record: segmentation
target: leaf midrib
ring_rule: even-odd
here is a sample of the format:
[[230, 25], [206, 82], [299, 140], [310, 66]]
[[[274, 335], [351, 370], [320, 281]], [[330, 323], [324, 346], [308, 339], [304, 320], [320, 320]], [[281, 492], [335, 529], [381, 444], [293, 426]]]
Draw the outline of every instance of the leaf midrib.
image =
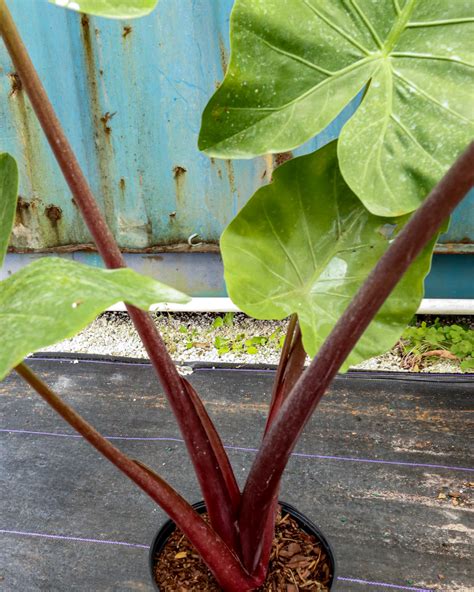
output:
[[384, 44], [383, 51], [385, 57], [388, 57], [396, 45], [408, 22], [412, 14], [418, 0], [409, 0], [399, 15], [388, 35]]
[[[337, 72], [332, 76], [325, 79], [316, 85], [310, 88], [302, 94], [283, 105], [276, 107], [234, 107], [230, 106], [226, 107], [226, 111], [249, 111], [265, 113], [264, 115], [250, 125], [242, 128], [218, 141], [206, 146], [201, 146], [201, 150], [206, 150], [215, 149], [220, 146], [227, 143], [241, 134], [253, 128], [274, 114], [283, 111], [288, 108], [292, 108], [325, 85], [372, 62], [376, 62], [382, 59], [378, 52], [360, 60]], [[372, 77], [373, 72], [370, 72], [367, 76], [364, 84]], [[287, 147], [287, 149], [292, 149], [292, 147]]]
[[[284, 104], [276, 107], [256, 107], [252, 106], [248, 107], [234, 107], [230, 106], [226, 107], [226, 111], [256, 111], [269, 112], [270, 116], [273, 112], [278, 112], [292, 106], [300, 101], [305, 99], [318, 90], [326, 84], [344, 76], [349, 73], [371, 62], [375, 62], [384, 58], [377, 52], [359, 60], [342, 69], [335, 72], [332, 76], [328, 77], [305, 91], [301, 94]], [[264, 116], [259, 122], [263, 120], [267, 116]], [[234, 135], [239, 134], [241, 130]]]

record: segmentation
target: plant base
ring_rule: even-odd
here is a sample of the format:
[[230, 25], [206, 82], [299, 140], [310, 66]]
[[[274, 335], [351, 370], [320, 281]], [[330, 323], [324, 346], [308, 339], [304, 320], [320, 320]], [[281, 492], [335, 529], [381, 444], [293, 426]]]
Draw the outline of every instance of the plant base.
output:
[[[277, 518], [274, 540], [267, 579], [257, 590], [261, 592], [296, 592], [300, 589], [316, 592], [329, 592], [335, 579], [335, 564], [333, 552], [327, 540], [317, 527], [290, 505], [280, 502], [281, 511]], [[150, 549], [150, 565], [153, 583], [157, 592], [221, 592], [221, 589], [190, 543], [170, 520], [160, 529]], [[193, 507], [201, 514], [205, 514], [205, 506], [201, 501]]]

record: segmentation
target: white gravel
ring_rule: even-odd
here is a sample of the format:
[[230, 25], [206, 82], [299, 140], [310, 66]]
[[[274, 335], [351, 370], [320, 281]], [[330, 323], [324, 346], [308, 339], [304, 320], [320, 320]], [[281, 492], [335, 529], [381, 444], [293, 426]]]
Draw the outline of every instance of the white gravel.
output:
[[[278, 363], [280, 352], [278, 345], [279, 337], [284, 336], [286, 327], [286, 321], [261, 321], [252, 319], [241, 313], [235, 314], [230, 324], [214, 327], [213, 324], [219, 315], [212, 313], [162, 313], [153, 316], [174, 360], [183, 363], [194, 361], [274, 364]], [[148, 358], [146, 353], [132, 325], [127, 313], [109, 312], [101, 315], [88, 327], [76, 336], [47, 348], [43, 351], [107, 355], [137, 358]], [[385, 354], [368, 360], [354, 368], [360, 369], [384, 371], [409, 371], [401, 366], [401, 358], [392, 350]], [[219, 354], [215, 346], [216, 337], [222, 339], [229, 339], [231, 344], [236, 341], [242, 345], [248, 340], [257, 337], [265, 337], [268, 341], [264, 344], [257, 344], [255, 353], [247, 353], [243, 350]], [[420, 372], [455, 373], [460, 371], [458, 363], [448, 360], [439, 360], [429, 364]]]

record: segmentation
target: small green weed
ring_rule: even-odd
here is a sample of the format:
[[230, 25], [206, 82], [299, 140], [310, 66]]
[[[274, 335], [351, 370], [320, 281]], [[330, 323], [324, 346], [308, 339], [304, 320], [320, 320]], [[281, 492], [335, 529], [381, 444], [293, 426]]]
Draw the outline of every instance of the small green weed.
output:
[[459, 361], [462, 372], [468, 372], [474, 369], [474, 331], [470, 328], [455, 324], [451, 325], [442, 325], [437, 318], [432, 326], [423, 321], [420, 326], [410, 326], [404, 331], [400, 343], [404, 356], [410, 359], [413, 366], [418, 366], [423, 358], [430, 357], [442, 357]]
[[[282, 348], [285, 335], [282, 329], [279, 327], [269, 336], [264, 336], [260, 335], [254, 336], [249, 336], [244, 333], [240, 333], [232, 337], [228, 337], [220, 335], [215, 335], [213, 344], [219, 355], [222, 355], [231, 352], [242, 353], [252, 355], [259, 353], [264, 346], [270, 346], [277, 350]], [[228, 313], [223, 317], [216, 317], [212, 324], [212, 328], [214, 329], [233, 324], [234, 318], [233, 313]]]
[[232, 326], [234, 321], [234, 313], [232, 312], [229, 312], [225, 313], [224, 317], [219, 316], [215, 318], [211, 326], [214, 329], [224, 326]]
[[196, 328], [192, 329], [185, 325], [179, 325], [178, 332], [186, 336], [186, 343], [185, 345], [186, 349], [191, 349], [199, 345], [203, 345], [196, 342], [196, 338], [198, 335], [198, 331]]

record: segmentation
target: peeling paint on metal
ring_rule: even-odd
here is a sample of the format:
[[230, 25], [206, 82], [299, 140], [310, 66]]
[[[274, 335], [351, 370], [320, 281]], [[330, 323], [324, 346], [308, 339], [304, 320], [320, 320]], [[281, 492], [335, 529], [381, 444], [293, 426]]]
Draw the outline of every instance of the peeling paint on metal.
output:
[[9, 74], [8, 75], [11, 85], [11, 90], [9, 94], [10, 97], [15, 96], [17, 92], [21, 92], [22, 90], [22, 84], [21, 80], [19, 76], [16, 72], [13, 72]]
[[112, 113], [111, 114], [108, 110], [101, 118], [100, 116], [100, 121], [102, 122], [104, 133], [107, 135], [111, 134], [112, 130], [111, 126], [109, 123], [116, 114], [116, 112]]
[[289, 152], [276, 153], [274, 156], [274, 166], [277, 167], [292, 159], [293, 158], [293, 154], [290, 150]]
[[54, 228], [57, 228], [58, 224], [58, 223], [62, 218], [62, 211], [59, 207], [52, 204], [49, 204], [45, 209], [45, 213], [46, 217], [50, 220], [51, 223]]
[[21, 245], [33, 244], [37, 247], [55, 244], [61, 244], [61, 235], [53, 231], [43, 215], [41, 205], [42, 201], [40, 196], [47, 190], [48, 177], [42, 168], [44, 145], [42, 133], [28, 100], [23, 91], [21, 81], [16, 73], [7, 75], [10, 81], [11, 89], [8, 95], [7, 103], [13, 123], [12, 127], [19, 145], [24, 157], [20, 165], [20, 174], [25, 175], [29, 183], [28, 191], [29, 199], [21, 198], [18, 203], [17, 216], [13, 236]]
[[128, 25], [125, 25], [123, 28], [122, 36], [124, 39], [128, 37], [132, 32], [132, 26]]
[[117, 225], [115, 206], [115, 194], [112, 173], [114, 166], [114, 153], [109, 137], [112, 131], [110, 121], [117, 113], [108, 111], [103, 112], [101, 102], [99, 84], [96, 74], [97, 69], [98, 39], [100, 32], [96, 27], [92, 36], [92, 29], [93, 19], [84, 13], [80, 18], [83, 47], [83, 58], [88, 88], [88, 97], [91, 116], [93, 120], [95, 150], [97, 157], [97, 165], [101, 191], [98, 197], [102, 203], [108, 224], [115, 230]]
[[187, 171], [184, 167], [180, 166], [175, 166], [173, 169], [174, 176], [175, 180], [179, 180]]

